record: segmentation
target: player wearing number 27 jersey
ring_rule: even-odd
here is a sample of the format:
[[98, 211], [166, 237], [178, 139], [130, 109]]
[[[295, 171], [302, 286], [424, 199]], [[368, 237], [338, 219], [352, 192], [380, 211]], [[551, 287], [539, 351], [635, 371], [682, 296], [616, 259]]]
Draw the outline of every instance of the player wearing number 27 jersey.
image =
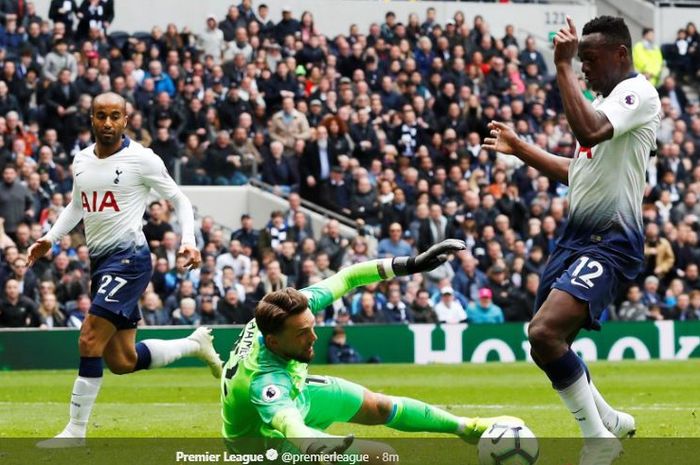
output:
[[178, 253], [187, 259], [185, 266], [199, 266], [201, 258], [194, 241], [194, 222], [192, 206], [167, 172], [161, 159], [151, 151], [122, 135], [127, 124], [126, 103], [122, 96], [109, 92], [95, 97], [92, 103], [92, 124], [96, 142], [77, 154], [73, 163], [74, 184], [71, 201], [48, 233], [29, 248], [29, 261], [33, 263], [47, 253], [53, 243], [72, 230], [83, 219], [91, 263], [91, 307], [81, 327], [79, 342], [80, 364], [71, 395], [69, 424], [56, 437], [39, 443], [39, 447], [50, 448], [84, 446], [90, 414], [102, 383], [104, 360], [112, 372], [122, 374], [165, 366], [183, 357], [198, 357], [207, 363], [215, 377], [221, 376], [221, 362], [213, 347], [209, 328], [199, 327], [188, 338], [168, 340], [151, 339], [135, 342], [136, 325], [141, 318], [138, 300], [148, 285], [152, 272], [150, 252], [142, 228], [142, 219], [151, 188], [173, 203], [182, 227], [182, 244]]
[[195, 244], [192, 208], [168, 173], [162, 160], [152, 151], [125, 137], [118, 153], [106, 158], [97, 158], [92, 145], [77, 154], [73, 163], [74, 183], [72, 193], [72, 201], [66, 211], [47, 235], [48, 240], [55, 241], [68, 232], [83, 218], [85, 228], [85, 234], [91, 261], [93, 303], [100, 308], [92, 310], [113, 321], [116, 326], [131, 324], [135, 327], [140, 315], [136, 304], [151, 277], [151, 261], [149, 248], [142, 230], [143, 216], [151, 188], [164, 198], [171, 199], [181, 207], [180, 216], [182, 220], [182, 244]]
[[565, 291], [582, 300], [589, 302], [592, 318], [588, 327], [598, 327], [596, 319], [615, 296], [617, 287], [621, 279], [633, 280], [642, 268], [644, 236], [641, 210], [645, 185], [645, 177], [650, 155], [656, 148], [656, 133], [660, 120], [660, 101], [656, 90], [643, 75], [634, 75], [620, 82], [607, 97], [598, 96], [592, 105], [595, 109], [605, 114], [614, 129], [613, 137], [590, 148], [578, 146], [568, 172], [570, 213], [564, 232], [544, 272], [535, 309], [540, 307], [553, 287]]

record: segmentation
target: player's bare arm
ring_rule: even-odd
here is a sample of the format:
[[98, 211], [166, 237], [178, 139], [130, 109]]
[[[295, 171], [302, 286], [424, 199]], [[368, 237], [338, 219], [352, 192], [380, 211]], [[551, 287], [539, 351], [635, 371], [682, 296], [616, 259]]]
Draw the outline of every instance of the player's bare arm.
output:
[[28, 252], [27, 265], [30, 267], [40, 259], [48, 253], [52, 246], [52, 242], [45, 237], [41, 237], [33, 244], [29, 247]]
[[563, 157], [557, 156], [546, 151], [535, 145], [526, 142], [519, 138], [512, 128], [501, 122], [492, 121], [489, 126], [491, 137], [485, 138], [482, 147], [488, 150], [492, 150], [506, 154], [514, 155], [522, 160], [526, 164], [535, 168], [549, 177], [561, 182], [568, 184], [568, 171], [571, 160]]
[[561, 94], [565, 113], [569, 124], [576, 138], [582, 146], [589, 148], [613, 137], [613, 126], [603, 113], [594, 109], [590, 102], [586, 99], [581, 91], [578, 79], [571, 62], [577, 53], [582, 63], [582, 70], [592, 90], [600, 92], [605, 96], [614, 88], [602, 75], [605, 68], [605, 55], [600, 53], [596, 46], [601, 39], [595, 36], [586, 38], [586, 43], [582, 43], [580, 47], [576, 29], [571, 17], [567, 16], [567, 26], [559, 30], [554, 38], [554, 61], [557, 69], [556, 78]]
[[184, 256], [187, 260], [184, 266], [186, 268], [198, 268], [201, 264], [201, 252], [194, 245], [188, 244], [183, 244], [178, 251], [178, 256]]

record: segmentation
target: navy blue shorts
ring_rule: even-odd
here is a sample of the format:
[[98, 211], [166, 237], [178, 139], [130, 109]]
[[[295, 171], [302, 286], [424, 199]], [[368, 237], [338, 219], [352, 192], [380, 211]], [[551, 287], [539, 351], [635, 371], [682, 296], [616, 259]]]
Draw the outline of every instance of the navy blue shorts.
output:
[[550, 293], [551, 289], [555, 288], [568, 293], [580, 301], [587, 302], [589, 306], [589, 317], [583, 328], [587, 329], [600, 330], [599, 316], [615, 299], [620, 282], [625, 280], [624, 275], [624, 267], [630, 267], [628, 263], [624, 264], [614, 258], [609, 256], [597, 246], [576, 250], [557, 246], [554, 252], [550, 257], [541, 278], [534, 310], [538, 311]]
[[92, 297], [92, 305], [89, 313], [106, 319], [113, 323], [119, 330], [136, 328], [137, 324], [141, 317], [138, 301], [150, 281], [152, 274], [152, 266], [150, 252], [147, 245], [119, 251], [92, 263], [91, 289]]

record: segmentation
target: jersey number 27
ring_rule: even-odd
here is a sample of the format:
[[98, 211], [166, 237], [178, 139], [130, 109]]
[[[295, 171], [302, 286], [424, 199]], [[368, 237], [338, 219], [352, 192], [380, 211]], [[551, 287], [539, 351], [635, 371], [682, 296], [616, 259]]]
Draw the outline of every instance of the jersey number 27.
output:
[[[106, 294], [104, 298], [105, 302], [119, 302], [119, 300], [113, 298], [119, 290], [127, 283], [126, 279], [116, 276], [106, 274], [102, 276], [100, 282], [100, 286], [98, 289], [97, 294]], [[108, 289], [113, 283], [112, 289], [108, 291]]]

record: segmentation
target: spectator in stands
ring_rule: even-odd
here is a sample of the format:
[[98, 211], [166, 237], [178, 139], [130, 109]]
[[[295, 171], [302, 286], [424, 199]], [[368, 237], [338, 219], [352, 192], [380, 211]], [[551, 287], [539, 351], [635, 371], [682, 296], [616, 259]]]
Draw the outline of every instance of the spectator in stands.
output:
[[453, 236], [452, 231], [448, 227], [448, 222], [443, 213], [442, 208], [438, 203], [433, 203], [429, 209], [429, 217], [420, 222], [420, 228], [418, 233], [417, 246], [420, 252], [427, 250], [432, 245], [440, 242], [446, 238]]
[[357, 182], [357, 186], [356, 191], [351, 195], [350, 204], [351, 216], [361, 224], [366, 224], [370, 226], [377, 226], [380, 224], [379, 219], [380, 205], [375, 188], [372, 185], [368, 176], [362, 176]]
[[250, 274], [251, 270], [251, 258], [243, 254], [242, 243], [238, 240], [234, 239], [229, 242], [229, 248], [227, 253], [220, 255], [216, 258], [216, 269], [221, 270], [227, 266], [231, 267], [234, 271], [235, 276], [238, 278], [246, 274]]
[[478, 300], [478, 290], [486, 286], [488, 280], [485, 274], [477, 268], [478, 261], [471, 254], [466, 254], [461, 257], [462, 262], [461, 267], [457, 269], [454, 277], [452, 283], [454, 289], [471, 300]]
[[178, 254], [178, 246], [176, 234], [172, 231], [168, 231], [163, 234], [163, 238], [158, 247], [151, 251], [157, 256], [155, 257], [165, 259], [167, 262], [168, 266], [171, 270], [175, 268], [177, 260], [179, 259]]
[[330, 220], [326, 225], [324, 233], [318, 243], [318, 250], [328, 254], [330, 261], [330, 268], [334, 270], [338, 270], [342, 262], [346, 247], [349, 245], [349, 241], [340, 235], [340, 223], [336, 220]]
[[41, 297], [38, 312], [40, 316], [41, 326], [43, 328], [49, 328], [64, 327], [66, 324], [66, 318], [57, 299], [55, 294], [51, 293], [47, 293]]
[[233, 288], [229, 288], [221, 299], [220, 298], [217, 304], [217, 313], [222, 315], [226, 324], [247, 324], [254, 316], [250, 308], [244, 305], [239, 299], [239, 295]]
[[232, 233], [231, 238], [239, 241], [247, 256], [252, 257], [257, 256], [258, 247], [258, 243], [260, 235], [259, 231], [253, 228], [253, 224], [252, 217], [246, 213], [241, 216], [241, 227]]
[[38, 327], [41, 323], [41, 317], [34, 302], [30, 299], [21, 294], [18, 281], [14, 279], [9, 279], [5, 282], [4, 289], [4, 294], [2, 300], [0, 300], [0, 327]]
[[282, 143], [285, 154], [292, 154], [296, 140], [309, 140], [311, 136], [310, 128], [305, 115], [294, 108], [294, 100], [292, 96], [287, 96], [282, 99], [282, 109], [273, 115], [270, 124], [270, 138], [274, 141]]
[[76, 59], [68, 50], [68, 44], [65, 38], [60, 37], [55, 39], [53, 46], [53, 50], [46, 55], [43, 65], [42, 73], [42, 77], [50, 83], [58, 81], [60, 72], [65, 69], [69, 71], [68, 77], [69, 82], [75, 81], [78, 75], [78, 68]]
[[660, 294], [658, 292], [660, 282], [658, 278], [652, 275], [653, 276], [647, 276], [644, 281], [644, 289], [642, 295], [642, 302], [650, 308], [653, 305], [662, 305], [663, 301]]
[[513, 296], [513, 302], [504, 311], [504, 317], [507, 322], [523, 322], [530, 321], [534, 313], [537, 291], [539, 287], [540, 281], [539, 275], [535, 273], [529, 273], [526, 277], [524, 289], [516, 290]]
[[200, 322], [201, 325], [209, 326], [213, 325], [224, 324], [226, 320], [223, 316], [218, 313], [216, 300], [213, 296], [207, 295], [203, 295], [200, 300], [199, 304]]
[[686, 293], [682, 293], [678, 295], [675, 306], [673, 308], [667, 309], [666, 316], [665, 314], [666, 319], [679, 320], [683, 319], [684, 315], [686, 316], [692, 312], [692, 308], [690, 305], [690, 296]]
[[158, 295], [154, 292], [146, 292], [143, 297], [141, 307], [143, 319], [143, 324], [149, 326], [164, 326], [170, 324], [170, 315], [168, 311], [164, 309], [161, 301]]
[[22, 256], [20, 256], [14, 260], [12, 264], [12, 272], [8, 278], [16, 280], [20, 289], [20, 293], [24, 296], [33, 301], [38, 301], [38, 281], [33, 271], [27, 267], [27, 260]]
[[340, 325], [334, 327], [332, 336], [328, 348], [328, 364], [338, 364], [359, 363], [362, 361], [360, 355], [352, 346], [347, 343], [347, 336], [344, 327]]
[[328, 192], [327, 199], [324, 206], [334, 211], [340, 212], [342, 214], [347, 215], [351, 215], [351, 208], [352, 188], [349, 181], [346, 177], [342, 167], [336, 166], [331, 169], [330, 181], [328, 185]]
[[79, 21], [76, 33], [76, 40], [83, 40], [88, 37], [89, 33], [95, 30], [98, 31], [100, 36], [104, 36], [110, 24], [113, 20], [114, 16], [113, 2], [101, 0], [84, 0], [80, 6], [77, 13]]
[[33, 201], [29, 191], [17, 178], [17, 169], [13, 164], [8, 164], [4, 166], [2, 174], [2, 183], [0, 186], [0, 215], [4, 220], [4, 232], [11, 237], [15, 235], [18, 225], [23, 221], [26, 216], [32, 217], [35, 213], [32, 209]]
[[287, 195], [294, 191], [298, 190], [299, 176], [294, 166], [290, 163], [289, 158], [283, 155], [284, 147], [282, 143], [278, 141], [273, 141], [270, 145], [270, 154], [262, 165], [262, 181], [274, 187], [272, 191], [278, 195], [283, 194]]
[[451, 287], [447, 286], [440, 289], [440, 300], [435, 306], [434, 310], [440, 323], [454, 324], [466, 321], [467, 319], [467, 314], [464, 308], [454, 295], [454, 291]]
[[410, 305], [409, 309], [411, 321], [415, 323], [438, 323], [438, 317], [433, 307], [429, 292], [426, 290], [419, 290], [416, 294], [416, 298]]
[[196, 301], [191, 298], [184, 298], [180, 303], [180, 307], [173, 312], [171, 321], [171, 325], [176, 325], [199, 326], [201, 321], [200, 315], [196, 313]]
[[331, 178], [331, 170], [338, 165], [338, 154], [333, 146], [328, 141], [328, 131], [325, 126], [319, 125], [316, 129], [316, 140], [305, 145], [305, 150], [299, 167], [301, 180], [300, 193], [306, 198], [313, 201], [318, 201], [326, 206], [333, 207], [327, 202], [322, 201], [329, 195], [329, 182]]
[[491, 289], [487, 288], [483, 288], [479, 290], [479, 298], [477, 301], [470, 303], [467, 309], [467, 316], [470, 323], [480, 324], [487, 323], [502, 323], [505, 321], [502, 309], [497, 305], [493, 303], [492, 299], [493, 295]]
[[278, 210], [271, 212], [269, 224], [261, 230], [258, 245], [260, 255], [263, 256], [266, 251], [271, 251], [276, 252], [281, 248], [281, 244], [288, 238], [289, 230], [284, 220], [284, 216], [282, 212]]
[[634, 44], [632, 52], [633, 57], [634, 67], [639, 73], [644, 74], [652, 85], [657, 86], [659, 81], [663, 66], [663, 57], [659, 45], [655, 43], [655, 34], [653, 28], [646, 27], [642, 29], [642, 40]]
[[60, 23], [64, 25], [69, 36], [72, 34], [74, 17], [78, 10], [75, 0], [51, 0], [48, 16], [55, 23]]
[[206, 29], [197, 38], [197, 48], [202, 51], [204, 56], [211, 56], [213, 59], [215, 64], [219, 64], [221, 61], [222, 52], [224, 48], [224, 32], [218, 28], [216, 17], [210, 13], [206, 20]]
[[164, 213], [162, 204], [158, 201], [154, 201], [149, 204], [149, 208], [148, 212], [149, 218], [143, 228], [144, 234], [151, 248], [154, 249], [159, 248], [166, 232], [173, 232], [173, 227], [168, 222], [164, 220]]
[[209, 146], [205, 153], [205, 158], [204, 165], [208, 176], [213, 180], [214, 184], [221, 185], [241, 185], [247, 183], [247, 177], [241, 172], [242, 163], [241, 156], [234, 153], [234, 149], [231, 143], [228, 131], [218, 131], [215, 142]]
[[71, 311], [70, 311], [67, 317], [67, 326], [76, 328], [80, 329], [89, 311], [91, 303], [89, 296], [85, 294], [82, 294], [77, 298], [75, 308]]
[[379, 242], [378, 249], [378, 257], [381, 258], [391, 257], [408, 256], [412, 255], [412, 248], [406, 241], [402, 239], [403, 233], [402, 226], [398, 223], [394, 223], [389, 226], [389, 237], [383, 239]]
[[264, 277], [260, 282], [258, 289], [258, 294], [263, 296], [271, 292], [285, 288], [288, 284], [287, 276], [283, 275], [281, 271], [280, 264], [277, 260], [271, 260], [266, 267]]
[[675, 258], [672, 248], [668, 240], [664, 237], [660, 237], [658, 225], [654, 223], [649, 223], [646, 227], [645, 247], [644, 252], [646, 264], [646, 269], [645, 274], [649, 275], [652, 274], [657, 277], [662, 278], [672, 269]]
[[643, 296], [638, 285], [634, 284], [628, 288], [627, 295], [627, 300], [624, 301], [616, 312], [618, 320], [627, 321], [647, 321], [649, 310], [643, 301]]
[[535, 38], [532, 36], [528, 36], [525, 41], [525, 47], [518, 56], [518, 60], [521, 66], [524, 67], [531, 63], [537, 64], [537, 73], [545, 77], [548, 73], [546, 62], [541, 52], [537, 50]]
[[700, 320], [700, 290], [695, 290], [690, 293], [690, 304], [688, 308], [680, 315], [680, 320], [684, 321], [691, 320]]
[[412, 315], [407, 304], [403, 300], [399, 286], [394, 286], [389, 290], [387, 302], [384, 306], [383, 311], [386, 316], [389, 323], [405, 323], [412, 322]]
[[685, 112], [685, 110], [688, 105], [689, 101], [682, 87], [677, 85], [676, 79], [672, 76], [668, 76], [664, 78], [662, 85], [657, 88], [660, 98], [668, 97], [671, 107], [677, 111], [679, 116]]
[[353, 322], [358, 324], [367, 323], [384, 323], [387, 321], [385, 316], [375, 299], [375, 297], [370, 291], [366, 291], [361, 294], [359, 303], [360, 303], [359, 312], [352, 317]]

